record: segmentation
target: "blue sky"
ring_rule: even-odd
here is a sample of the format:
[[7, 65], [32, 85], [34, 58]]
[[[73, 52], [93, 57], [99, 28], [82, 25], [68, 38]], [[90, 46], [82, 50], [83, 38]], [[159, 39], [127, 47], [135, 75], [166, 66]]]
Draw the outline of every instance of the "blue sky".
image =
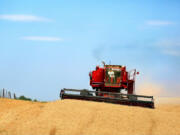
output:
[[[0, 88], [5, 88], [20, 95], [24, 95], [41, 100], [53, 100], [58, 99], [59, 90], [63, 88], [86, 88], [90, 89], [88, 72], [94, 69], [96, 65], [101, 65], [101, 60], [113, 64], [126, 65], [129, 70], [135, 68], [141, 73], [137, 78], [136, 89], [139, 93], [147, 94], [149, 90], [151, 95], [170, 96], [180, 96], [180, 14], [180, 2], [174, 0], [170, 1], [166, 0], [153, 1], [133, 0], [135, 1], [121, 0], [97, 0], [76, 1], [66, 0], [37, 0], [26, 1], [18, 0], [14, 1], [8, 0], [0, 0], [0, 76]], [[147, 91], [143, 93], [142, 90]]]

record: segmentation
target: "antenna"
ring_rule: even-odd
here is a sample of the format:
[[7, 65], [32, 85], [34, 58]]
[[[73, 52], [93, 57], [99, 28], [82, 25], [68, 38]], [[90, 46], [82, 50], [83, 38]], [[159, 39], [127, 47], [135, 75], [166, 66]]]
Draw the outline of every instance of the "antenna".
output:
[[102, 62], [103, 66], [105, 66], [105, 62], [103, 60]]

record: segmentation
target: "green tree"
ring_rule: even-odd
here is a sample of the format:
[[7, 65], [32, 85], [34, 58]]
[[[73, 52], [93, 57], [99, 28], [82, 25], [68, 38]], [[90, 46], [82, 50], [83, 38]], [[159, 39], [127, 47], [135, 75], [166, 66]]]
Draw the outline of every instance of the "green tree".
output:
[[22, 95], [23, 96], [21, 96], [17, 99], [22, 100], [32, 101], [32, 99], [30, 98], [28, 98]]

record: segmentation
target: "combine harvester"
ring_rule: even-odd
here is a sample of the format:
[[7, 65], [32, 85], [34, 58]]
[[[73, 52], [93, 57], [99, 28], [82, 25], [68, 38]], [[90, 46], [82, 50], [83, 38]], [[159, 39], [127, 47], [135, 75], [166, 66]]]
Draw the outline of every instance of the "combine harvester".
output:
[[[127, 72], [125, 66], [117, 65], [106, 65], [103, 62], [104, 66], [105, 67], [102, 67], [96, 66], [96, 70], [93, 71], [89, 73], [90, 79], [90, 84], [94, 91], [85, 89], [80, 90], [74, 89], [67, 89], [65, 88], [61, 90], [60, 94], [60, 98], [63, 99], [72, 99], [85, 100], [92, 101], [105, 102], [119, 104], [135, 106], [140, 106], [145, 107], [154, 108], [154, 101], [153, 96], [149, 96], [139, 95], [134, 94], [135, 90], [135, 80], [136, 74], [139, 74], [139, 72], [136, 72], [136, 69]], [[126, 95], [122, 93], [123, 90], [126, 91]]]

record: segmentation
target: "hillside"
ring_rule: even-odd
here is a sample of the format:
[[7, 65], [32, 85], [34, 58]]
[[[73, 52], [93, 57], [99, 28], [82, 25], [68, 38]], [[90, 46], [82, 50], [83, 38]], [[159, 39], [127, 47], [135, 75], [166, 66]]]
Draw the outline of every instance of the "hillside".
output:
[[150, 109], [138, 107], [133, 107], [103, 103], [92, 102], [71, 100], [59, 100], [52, 102], [43, 103], [37, 102], [24, 101], [8, 99], [0, 99], [0, 135], [180, 135], [180, 98], [162, 98], [157, 100], [156, 109]]

